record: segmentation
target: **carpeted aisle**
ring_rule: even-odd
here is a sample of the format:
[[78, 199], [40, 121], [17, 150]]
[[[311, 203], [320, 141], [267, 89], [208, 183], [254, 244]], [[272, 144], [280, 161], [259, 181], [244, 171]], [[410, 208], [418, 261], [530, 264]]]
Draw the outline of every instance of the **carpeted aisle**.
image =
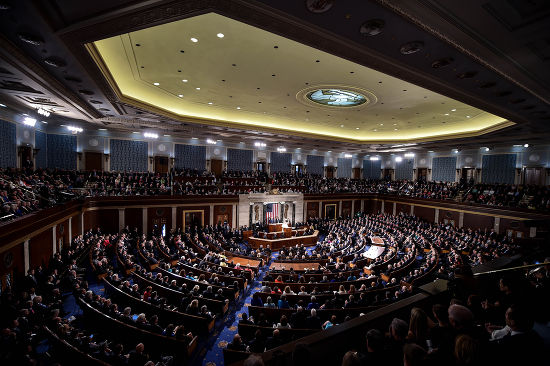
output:
[[[212, 334], [207, 344], [198, 354], [199, 360], [202, 359], [202, 366], [217, 366], [224, 365], [223, 354], [223, 350], [232, 339], [237, 332], [238, 324], [243, 312], [249, 313], [247, 307], [250, 306], [252, 295], [261, 289], [261, 282], [269, 266], [266, 266], [260, 269], [259, 274], [254, 282], [249, 286], [247, 291], [238, 303], [229, 308], [228, 314], [223, 318], [223, 329], [218, 333], [217, 331]], [[191, 362], [192, 365], [197, 365], [200, 363], [195, 362]], [[272, 258], [277, 255], [274, 251]]]

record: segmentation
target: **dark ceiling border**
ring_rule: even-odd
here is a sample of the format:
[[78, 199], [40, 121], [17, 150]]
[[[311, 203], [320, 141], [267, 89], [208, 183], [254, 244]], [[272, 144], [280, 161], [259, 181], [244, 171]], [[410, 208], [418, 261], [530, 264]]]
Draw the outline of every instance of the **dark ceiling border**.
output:
[[74, 24], [59, 31], [59, 36], [113, 105], [121, 102], [86, 49], [85, 44], [97, 40], [210, 12], [214, 12], [310, 46], [412, 83], [502, 117], [518, 124], [530, 123], [526, 118], [500, 105], [489, 102], [481, 97], [467, 93], [426, 73], [412, 69], [403, 63], [385, 56], [363, 44], [358, 44], [313, 25], [269, 7], [256, 1], [238, 0], [221, 0], [195, 1], [156, 1], [135, 5]]

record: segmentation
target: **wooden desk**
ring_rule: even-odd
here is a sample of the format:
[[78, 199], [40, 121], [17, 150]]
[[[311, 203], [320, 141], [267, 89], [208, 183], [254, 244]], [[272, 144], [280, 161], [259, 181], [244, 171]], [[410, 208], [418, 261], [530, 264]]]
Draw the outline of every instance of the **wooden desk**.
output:
[[377, 236], [370, 236], [371, 241], [373, 244], [384, 245], [384, 240], [381, 238]]
[[265, 249], [269, 244], [270, 250], [278, 250], [282, 248], [293, 247], [297, 245], [302, 244], [305, 246], [311, 246], [316, 245], [318, 237], [319, 232], [316, 230], [313, 235], [295, 236], [289, 238], [271, 239], [255, 238], [251, 237], [247, 240], [251, 248], [259, 248], [261, 244]]
[[227, 257], [227, 262], [232, 262], [235, 264], [239, 263], [242, 269], [247, 268], [245, 267], [249, 264], [251, 269], [255, 271], [256, 272], [258, 271], [258, 267], [261, 265], [262, 261], [260, 260], [255, 260], [239, 257], [234, 256], [232, 257]]
[[268, 231], [271, 232], [282, 232], [283, 230], [283, 224], [281, 223], [277, 223], [273, 224], [268, 224]]
[[248, 231], [243, 231], [243, 240], [246, 240], [253, 235], [253, 231], [251, 230], [246, 230]]
[[303, 271], [307, 268], [310, 269], [314, 268], [316, 270], [319, 268], [320, 264], [316, 262], [310, 262], [292, 263], [288, 263], [274, 262], [269, 266], [270, 270], [279, 270], [283, 269], [288, 270], [292, 267], [295, 271]]

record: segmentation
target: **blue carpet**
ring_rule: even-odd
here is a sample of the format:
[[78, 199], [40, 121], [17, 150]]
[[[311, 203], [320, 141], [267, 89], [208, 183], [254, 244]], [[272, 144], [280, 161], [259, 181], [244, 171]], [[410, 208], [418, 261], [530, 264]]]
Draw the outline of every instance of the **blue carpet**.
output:
[[[209, 338], [208, 343], [204, 349], [199, 354], [200, 357], [204, 352], [201, 365], [206, 366], [217, 366], [224, 365], [223, 354], [223, 350], [232, 339], [237, 332], [238, 327], [238, 323], [242, 316], [242, 313], [248, 313], [248, 306], [250, 306], [252, 295], [261, 289], [261, 282], [268, 267], [267, 266], [259, 270], [259, 274], [254, 282], [250, 286], [239, 302], [230, 307], [228, 312], [223, 321], [223, 329], [218, 333], [216, 330]], [[199, 365], [198, 363], [192, 362], [191, 364]]]

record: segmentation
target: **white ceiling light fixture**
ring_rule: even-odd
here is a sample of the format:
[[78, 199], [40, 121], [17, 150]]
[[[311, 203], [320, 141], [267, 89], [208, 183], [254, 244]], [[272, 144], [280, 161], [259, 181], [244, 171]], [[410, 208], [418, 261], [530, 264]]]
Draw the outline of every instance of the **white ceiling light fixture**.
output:
[[183, 94], [179, 94], [178, 96], [179, 98], [183, 98]]
[[407, 157], [413, 157], [416, 155], [413, 153], [405, 153], [404, 156]]
[[453, 149], [453, 153], [457, 154], [459, 151], [458, 149]]
[[198, 138], [197, 137], [193, 137], [190, 139], [194, 140], [198, 140]]
[[397, 162], [401, 162], [403, 160], [402, 157], [398, 156], [396, 157], [395, 158], [396, 163]]
[[457, 110], [455, 109], [450, 110], [453, 112], [454, 112]]
[[490, 148], [486, 147], [484, 150], [487, 152], [490, 151]]
[[242, 108], [240, 107], [236, 107], [237, 110], [240, 110]]
[[108, 129], [104, 128], [100, 128], [97, 130], [101, 131], [105, 131]]
[[352, 155], [350, 154], [345, 154], [344, 157], [347, 158], [352, 158]]
[[224, 38], [224, 34], [222, 33], [218, 33], [217, 36], [219, 38]]
[[196, 90], [200, 90], [201, 88], [200, 87], [196, 87]]
[[172, 135], [168, 134], [165, 134], [162, 136], [166, 137], [170, 137]]
[[212, 102], [208, 102], [208, 105], [212, 105], [214, 103]]
[[524, 148], [528, 148], [529, 146], [529, 144], [524, 144]]
[[29, 117], [25, 117], [23, 121], [23, 124], [29, 126], [34, 127], [36, 123], [36, 119]]
[[267, 146], [266, 143], [262, 142], [255, 142], [254, 145], [256, 147], [265, 147]]
[[135, 134], [139, 134], [139, 132], [138, 131], [134, 131], [131, 133]]
[[288, 150], [284, 147], [278, 147], [277, 150], [278, 152], [283, 153], [281, 152], [285, 152]]
[[371, 161], [378, 161], [379, 159], [379, 157], [375, 156], [373, 156], [368, 159]]
[[158, 134], [149, 132], [144, 132], [143, 135], [146, 138], [150, 138], [157, 139], [159, 137]]
[[189, 81], [186, 79], [182, 79], [182, 82], [186, 83]]
[[48, 117], [50, 116], [51, 112], [42, 108], [38, 108], [37, 111], [37, 113], [43, 116]]
[[471, 118], [471, 116], [467, 115], [466, 118]]
[[209, 144], [210, 144], [214, 145], [218, 143], [214, 140], [212, 139], [208, 139], [205, 141]]
[[158, 82], [154, 82], [153, 84], [154, 86], [158, 86], [161, 84]]
[[190, 39], [193, 43], [197, 43], [198, 41], [198, 39], [194, 37], [190, 38]]
[[67, 126], [67, 129], [73, 133], [74, 134], [83, 132], [83, 129], [79, 127], [73, 126]]

